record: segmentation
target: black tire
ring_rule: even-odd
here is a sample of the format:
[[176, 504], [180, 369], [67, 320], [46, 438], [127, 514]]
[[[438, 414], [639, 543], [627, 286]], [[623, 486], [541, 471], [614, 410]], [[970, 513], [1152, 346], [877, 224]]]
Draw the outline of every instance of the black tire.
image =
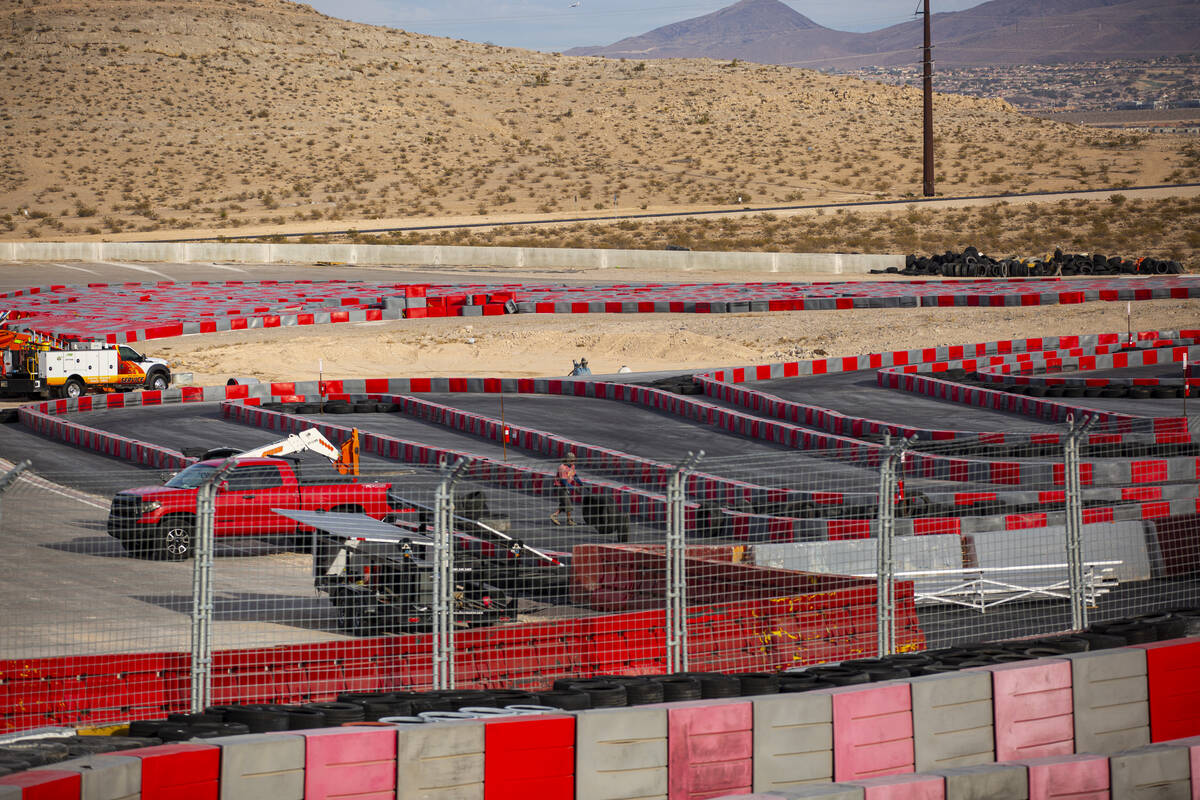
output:
[[1128, 397], [1132, 399], [1149, 399], [1151, 396], [1151, 388], [1144, 386], [1131, 386], [1128, 391]]
[[12, 742], [4, 745], [3, 752], [20, 759], [36, 759], [39, 766], [57, 763], [70, 757], [69, 750], [65, 743], [43, 740], [32, 740], [34, 741]]
[[287, 706], [284, 712], [288, 719], [288, 730], [304, 730], [322, 728], [329, 725], [323, 712], [301, 706]]
[[630, 520], [628, 513], [624, 512], [609, 498], [593, 494], [584, 494], [582, 500], [582, 514], [584, 522], [596, 530], [600, 535], [613, 537], [616, 541], [621, 542], [627, 541], [629, 532]]
[[252, 704], [228, 711], [225, 715], [225, 722], [246, 725], [252, 733], [261, 733], [288, 730], [289, 721], [285, 713], [262, 704]]
[[170, 515], [161, 521], [156, 532], [154, 546], [156, 554], [163, 559], [169, 561], [182, 561], [192, 557], [194, 545], [194, 519], [186, 515]]
[[554, 690], [540, 693], [537, 695], [541, 704], [567, 710], [585, 710], [592, 707], [590, 695], [583, 691], [561, 690]]
[[59, 389], [59, 396], [68, 399], [76, 399], [86, 393], [86, 386], [82, 380], [76, 377], [70, 377]]
[[1170, 613], [1143, 615], [1138, 621], [1139, 623], [1154, 626], [1158, 641], [1184, 637], [1188, 635], [1188, 620]]
[[1064, 653], [1068, 653], [1083, 652], [1089, 650], [1089, 644], [1087, 640], [1074, 636], [1065, 636], [1061, 637], [1049, 637], [1044, 639], [1036, 640], [1030, 643], [1032, 648], [1041, 647], [1047, 647], [1057, 649]]
[[780, 676], [775, 673], [742, 673], [729, 676], [739, 680], [741, 696], [753, 696], [775, 694], [780, 691]]
[[833, 666], [829, 667], [814, 667], [809, 671], [821, 680], [840, 686], [864, 684], [870, 682], [870, 676], [864, 671]]
[[321, 408], [320, 404], [302, 403], [295, 405], [293, 413], [298, 414], [315, 414], [320, 413]]
[[780, 693], [789, 693], [810, 691], [825, 688], [835, 688], [837, 684], [822, 680], [817, 677], [800, 674], [786, 674], [780, 677]]
[[595, 681], [619, 684], [625, 688], [627, 704], [631, 706], [659, 703], [664, 702], [664, 692], [660, 683], [645, 676], [613, 676], [603, 675], [594, 677]]
[[701, 690], [702, 699], [737, 697], [743, 694], [741, 681], [735, 676], [722, 673], [688, 673], [700, 682]]
[[365, 711], [362, 706], [352, 703], [329, 702], [327, 703], [314, 703], [306, 704], [302, 707], [324, 714], [327, 726], [337, 726], [349, 722], [365, 721]]
[[146, 390], [160, 391], [169, 388], [169, 374], [161, 370], [152, 370], [147, 376], [144, 386]]
[[346, 401], [332, 401], [324, 404], [324, 412], [334, 414], [348, 414], [352, 412], [352, 406]]
[[696, 678], [686, 675], [668, 675], [664, 676], [657, 676], [653, 679], [663, 686], [663, 701], [668, 702], [701, 699], [702, 695], [700, 682]]
[[375, 413], [389, 413], [395, 411], [397, 408], [396, 404], [388, 402], [379, 402], [375, 404]]
[[1077, 638], [1085, 640], [1089, 643], [1089, 651], [1109, 649], [1123, 647], [1129, 642], [1122, 636], [1106, 633], [1084, 632], [1072, 634], [1072, 638]]
[[377, 404], [373, 402], [360, 402], [353, 404], [352, 408], [354, 413], [375, 413]]
[[168, 724], [168, 720], [162, 719], [157, 720], [135, 720], [130, 722], [129, 727], [129, 735], [133, 737], [155, 737], [157, 729], [163, 725]]
[[590, 697], [593, 708], [622, 707], [627, 705], [627, 694], [624, 686], [616, 683], [596, 681], [583, 681], [570, 684], [569, 689], [584, 692]]

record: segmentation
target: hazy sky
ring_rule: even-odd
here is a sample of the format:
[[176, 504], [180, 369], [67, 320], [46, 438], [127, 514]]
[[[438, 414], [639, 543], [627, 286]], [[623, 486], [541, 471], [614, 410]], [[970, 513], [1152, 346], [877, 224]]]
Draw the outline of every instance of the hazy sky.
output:
[[[499, 0], [492, 2], [445, 0], [434, 3], [415, 0], [307, 0], [318, 11], [341, 19], [400, 28], [415, 32], [546, 51], [562, 51], [576, 46], [603, 45], [670, 23], [706, 14], [732, 4], [733, 0], [539, 0]], [[831, 28], [850, 31], [875, 30], [912, 19], [920, 0], [789, 0], [788, 5], [816, 22]], [[961, 10], [980, 4], [981, 0], [930, 0], [933, 12]]]

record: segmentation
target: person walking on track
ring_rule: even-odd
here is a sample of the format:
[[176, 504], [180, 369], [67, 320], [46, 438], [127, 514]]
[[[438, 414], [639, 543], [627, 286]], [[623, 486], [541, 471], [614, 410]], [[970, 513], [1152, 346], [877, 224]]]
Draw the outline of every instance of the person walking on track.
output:
[[554, 525], [562, 525], [559, 515], [565, 511], [567, 524], [572, 525], [577, 524], [573, 518], [573, 487], [581, 487], [582, 485], [575, 468], [576, 456], [574, 452], [568, 452], [558, 467], [555, 480], [555, 486], [558, 498], [558, 509], [549, 517]]

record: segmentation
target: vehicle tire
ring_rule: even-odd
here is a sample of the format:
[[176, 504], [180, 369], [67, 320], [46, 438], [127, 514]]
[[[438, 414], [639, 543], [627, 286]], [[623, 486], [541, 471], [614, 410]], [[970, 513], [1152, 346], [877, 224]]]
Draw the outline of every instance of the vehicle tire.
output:
[[155, 720], [134, 720], [129, 723], [129, 736], [136, 737], [155, 737], [157, 729], [163, 725], [168, 724], [168, 720], [161, 719]]
[[326, 725], [332, 727], [348, 722], [359, 722], [365, 720], [365, 710], [362, 706], [352, 703], [332, 702], [304, 704], [304, 708], [321, 713], [325, 716]]
[[265, 705], [252, 704], [229, 710], [225, 715], [225, 722], [230, 723], [239, 723], [247, 726], [252, 733], [262, 733], [288, 730], [289, 720], [286, 713], [274, 710]]
[[816, 676], [821, 680], [840, 686], [863, 684], [870, 682], [870, 676], [865, 671], [832, 666], [830, 667], [819, 667], [811, 669], [810, 673]]
[[800, 674], [783, 674], [780, 679], [780, 693], [787, 693], [802, 692], [825, 688], [835, 688], [837, 684], [822, 680], [815, 676]]
[[315, 414], [320, 413], [322, 407], [318, 404], [305, 403], [295, 404], [294, 413], [299, 414]]
[[624, 512], [609, 498], [593, 494], [584, 494], [582, 500], [582, 514], [584, 522], [596, 530], [600, 535], [611, 536], [618, 542], [624, 542], [628, 540], [630, 521], [628, 513]]
[[345, 401], [331, 401], [324, 404], [324, 412], [334, 414], [347, 414], [353, 411], [351, 404]]
[[182, 561], [192, 557], [194, 545], [194, 520], [188, 515], [172, 515], [165, 518], [159, 524], [154, 547], [157, 556], [168, 561]]
[[700, 682], [702, 699], [737, 697], [743, 694], [742, 683], [737, 676], [720, 673], [689, 673]]
[[82, 380], [76, 377], [71, 377], [59, 388], [59, 396], [68, 399], [76, 399], [83, 395], [86, 391], [86, 387]]
[[353, 404], [352, 409], [354, 413], [375, 413], [377, 404], [373, 402], [360, 402]]
[[145, 390], [150, 390], [159, 391], [167, 389], [169, 385], [169, 375], [161, 370], [154, 370], [148, 375], [144, 385]]
[[601, 675], [595, 677], [593, 681], [618, 684], [624, 687], [626, 694], [626, 703], [631, 706], [659, 703], [664, 702], [664, 693], [661, 684], [646, 676]]
[[616, 683], [597, 681], [580, 681], [570, 684], [570, 690], [585, 692], [591, 700], [592, 708], [600, 708], [623, 707], [627, 705], [627, 694], [624, 686]]

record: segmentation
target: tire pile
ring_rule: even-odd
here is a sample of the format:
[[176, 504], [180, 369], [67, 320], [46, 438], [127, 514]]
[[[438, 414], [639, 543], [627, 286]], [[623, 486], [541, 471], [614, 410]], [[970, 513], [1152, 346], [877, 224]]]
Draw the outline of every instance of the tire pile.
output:
[[991, 390], [1040, 398], [1097, 398], [1166, 399], [1183, 397], [1184, 389], [1182, 385], [1159, 385], [1153, 386], [1114, 384], [1102, 386], [1084, 386], [1059, 384], [1045, 385], [1037, 383], [1025, 384], [1005, 384], [983, 380], [969, 371], [961, 368], [953, 368], [933, 375], [937, 378], [957, 383]]
[[349, 725], [430, 724], [439, 721], [643, 705], [677, 701], [799, 692], [927, 675], [981, 666], [1052, 657], [1070, 653], [1200, 635], [1200, 609], [1179, 609], [1138, 617], [1093, 624], [1084, 632], [1026, 640], [959, 646], [766, 673], [720, 673], [686, 672], [664, 675], [623, 675], [558, 678], [549, 690], [528, 692], [517, 689], [372, 692], [342, 693], [336, 701], [289, 705], [258, 704], [210, 706], [199, 714], [175, 713], [163, 719], [131, 721], [127, 734], [108, 736], [79, 736], [8, 743], [0, 747], [0, 776], [89, 754], [126, 750], [162, 743], [253, 733], [276, 732]]
[[999, 260], [980, 253], [977, 248], [970, 246], [959, 253], [953, 251], [927, 256], [912, 254], [906, 256], [904, 269], [889, 268], [883, 272], [917, 276], [924, 275], [937, 275], [948, 277], [994, 278], [1129, 274], [1140, 275], [1157, 275], [1180, 274], [1184, 271], [1180, 262], [1146, 257], [1135, 259], [1091, 253], [1065, 254], [1060, 250], [1041, 258], [1021, 258], [1013, 256]]

